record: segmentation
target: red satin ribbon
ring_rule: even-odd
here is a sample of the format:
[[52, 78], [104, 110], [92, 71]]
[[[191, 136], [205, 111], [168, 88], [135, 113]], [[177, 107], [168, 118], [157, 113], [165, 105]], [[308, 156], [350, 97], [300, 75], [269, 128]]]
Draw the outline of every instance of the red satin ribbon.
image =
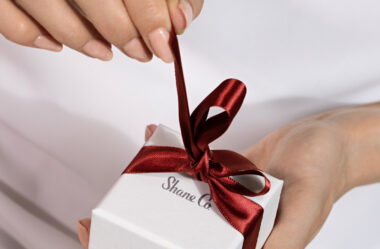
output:
[[[244, 242], [243, 249], [254, 249], [256, 245], [264, 210], [261, 206], [244, 196], [257, 196], [266, 194], [270, 188], [270, 182], [260, 170], [249, 160], [235, 152], [226, 150], [209, 150], [209, 144], [223, 134], [228, 128], [241, 106], [246, 93], [246, 86], [237, 79], [229, 79], [220, 84], [210, 95], [203, 100], [190, 116], [181, 59], [178, 42], [176, 35], [172, 34], [170, 41], [175, 59], [176, 81], [178, 96], [180, 126], [185, 149], [165, 146], [146, 146], [142, 148], [134, 159], [123, 173], [175, 172], [181, 172], [189, 174], [202, 181], [208, 183], [214, 203], [228, 222], [244, 236]], [[265, 180], [265, 187], [256, 194], [230, 177], [232, 176], [250, 174], [262, 176]], [[209, 118], [209, 109], [214, 106], [223, 108], [224, 112]]]

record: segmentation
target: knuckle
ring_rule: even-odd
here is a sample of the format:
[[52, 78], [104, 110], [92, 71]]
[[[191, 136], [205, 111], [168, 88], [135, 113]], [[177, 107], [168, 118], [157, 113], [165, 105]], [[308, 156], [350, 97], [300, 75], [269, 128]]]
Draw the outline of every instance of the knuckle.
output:
[[128, 20], [124, 13], [120, 13], [115, 15], [106, 22], [99, 25], [101, 26], [98, 29], [105, 38], [110, 42], [116, 45], [122, 45], [127, 41], [138, 35], [137, 32], [133, 26]]
[[168, 9], [163, 9], [158, 7], [155, 1], [149, 1], [145, 7], [147, 8], [141, 13], [145, 13], [141, 17], [141, 22], [145, 29], [150, 31], [158, 27], [162, 26], [166, 27], [169, 26], [170, 22], [169, 16], [167, 10]]

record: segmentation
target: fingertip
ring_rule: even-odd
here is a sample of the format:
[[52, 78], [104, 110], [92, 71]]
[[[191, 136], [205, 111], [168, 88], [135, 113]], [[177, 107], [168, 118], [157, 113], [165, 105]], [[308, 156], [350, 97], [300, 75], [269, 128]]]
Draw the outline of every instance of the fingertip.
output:
[[192, 21], [194, 17], [193, 11], [193, 7], [191, 5], [188, 0], [180, 0], [178, 6], [178, 8], [182, 13], [185, 20], [185, 28], [187, 28], [190, 24]]
[[96, 58], [103, 61], [108, 61], [112, 60], [113, 56], [113, 53], [111, 48], [110, 45], [105, 42], [101, 40], [96, 39], [92, 39], [87, 42], [82, 48], [83, 53], [93, 58]]
[[90, 228], [91, 224], [91, 220], [89, 219], [83, 219], [77, 221], [77, 225], [78, 235], [80, 242], [84, 248], [88, 249], [89, 240]]
[[170, 49], [169, 43], [170, 35], [169, 31], [163, 28], [158, 28], [148, 34], [148, 40], [150, 44], [152, 50], [155, 55], [159, 58], [166, 63], [171, 63], [175, 60], [174, 59], [171, 48]]
[[153, 134], [157, 128], [157, 125], [153, 124], [151, 124], [147, 126], [145, 130], [145, 141], [147, 141]]
[[148, 62], [152, 59], [152, 55], [149, 50], [144, 43], [141, 37], [133, 39], [123, 46], [122, 51], [128, 56], [141, 62]]
[[61, 43], [58, 42], [50, 36], [48, 35], [40, 35], [34, 40], [33, 45], [38, 48], [47, 50], [55, 52], [59, 52], [62, 51], [63, 47]]
[[192, 7], [188, 1], [186, 0], [181, 0], [178, 2], [174, 1], [176, 2], [171, 3], [169, 7], [170, 9], [170, 14], [173, 25], [177, 34], [183, 34], [186, 29], [190, 24], [193, 19], [193, 11]]

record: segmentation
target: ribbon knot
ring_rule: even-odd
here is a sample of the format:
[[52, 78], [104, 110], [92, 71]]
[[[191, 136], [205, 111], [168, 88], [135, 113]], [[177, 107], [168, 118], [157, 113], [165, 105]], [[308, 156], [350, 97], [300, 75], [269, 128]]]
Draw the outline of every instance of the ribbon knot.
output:
[[[175, 62], [176, 81], [178, 98], [179, 118], [183, 143], [185, 149], [165, 146], [144, 146], [123, 173], [180, 172], [190, 174], [195, 178], [209, 185], [212, 198], [218, 209], [229, 223], [244, 236], [243, 249], [252, 249], [256, 247], [257, 240], [264, 211], [262, 207], [244, 196], [257, 196], [266, 194], [270, 188], [270, 182], [262, 172], [250, 161], [236, 152], [225, 150], [209, 150], [209, 144], [220, 136], [227, 130], [242, 104], [246, 93], [245, 85], [241, 81], [234, 79], [225, 80], [210, 94], [206, 97], [190, 115], [181, 60], [177, 38], [173, 32], [171, 41]], [[232, 178], [234, 176], [248, 174], [262, 176], [265, 181], [264, 187], [258, 193], [247, 188]], [[208, 117], [210, 107], [221, 107], [224, 111], [212, 117]]]
[[191, 164], [191, 170], [189, 174], [199, 181], [207, 182], [207, 180], [209, 177], [209, 167], [211, 155], [210, 154], [211, 152], [209, 148], [207, 148], [204, 152], [201, 158], [196, 162]]

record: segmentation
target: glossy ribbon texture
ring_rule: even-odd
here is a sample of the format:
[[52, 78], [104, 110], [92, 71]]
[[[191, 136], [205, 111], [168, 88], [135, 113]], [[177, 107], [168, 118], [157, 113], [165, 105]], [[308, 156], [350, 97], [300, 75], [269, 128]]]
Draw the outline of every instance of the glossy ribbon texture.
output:
[[[178, 172], [186, 173], [201, 181], [208, 183], [214, 203], [228, 222], [244, 236], [244, 242], [243, 249], [254, 249], [256, 245], [264, 210], [260, 205], [245, 197], [246, 196], [252, 197], [266, 194], [270, 188], [270, 182], [260, 170], [249, 160], [235, 152], [226, 150], [210, 150], [209, 145], [226, 131], [243, 103], [246, 92], [246, 86], [237, 79], [229, 79], [220, 84], [211, 94], [206, 97], [190, 115], [178, 42], [176, 35], [172, 34], [170, 42], [175, 59], [175, 68], [178, 97], [180, 126], [185, 149], [166, 146], [144, 146], [123, 173]], [[262, 191], [255, 193], [230, 177], [244, 174], [252, 174], [264, 177], [265, 185]], [[208, 117], [210, 107], [220, 107], [225, 111], [212, 117]]]

